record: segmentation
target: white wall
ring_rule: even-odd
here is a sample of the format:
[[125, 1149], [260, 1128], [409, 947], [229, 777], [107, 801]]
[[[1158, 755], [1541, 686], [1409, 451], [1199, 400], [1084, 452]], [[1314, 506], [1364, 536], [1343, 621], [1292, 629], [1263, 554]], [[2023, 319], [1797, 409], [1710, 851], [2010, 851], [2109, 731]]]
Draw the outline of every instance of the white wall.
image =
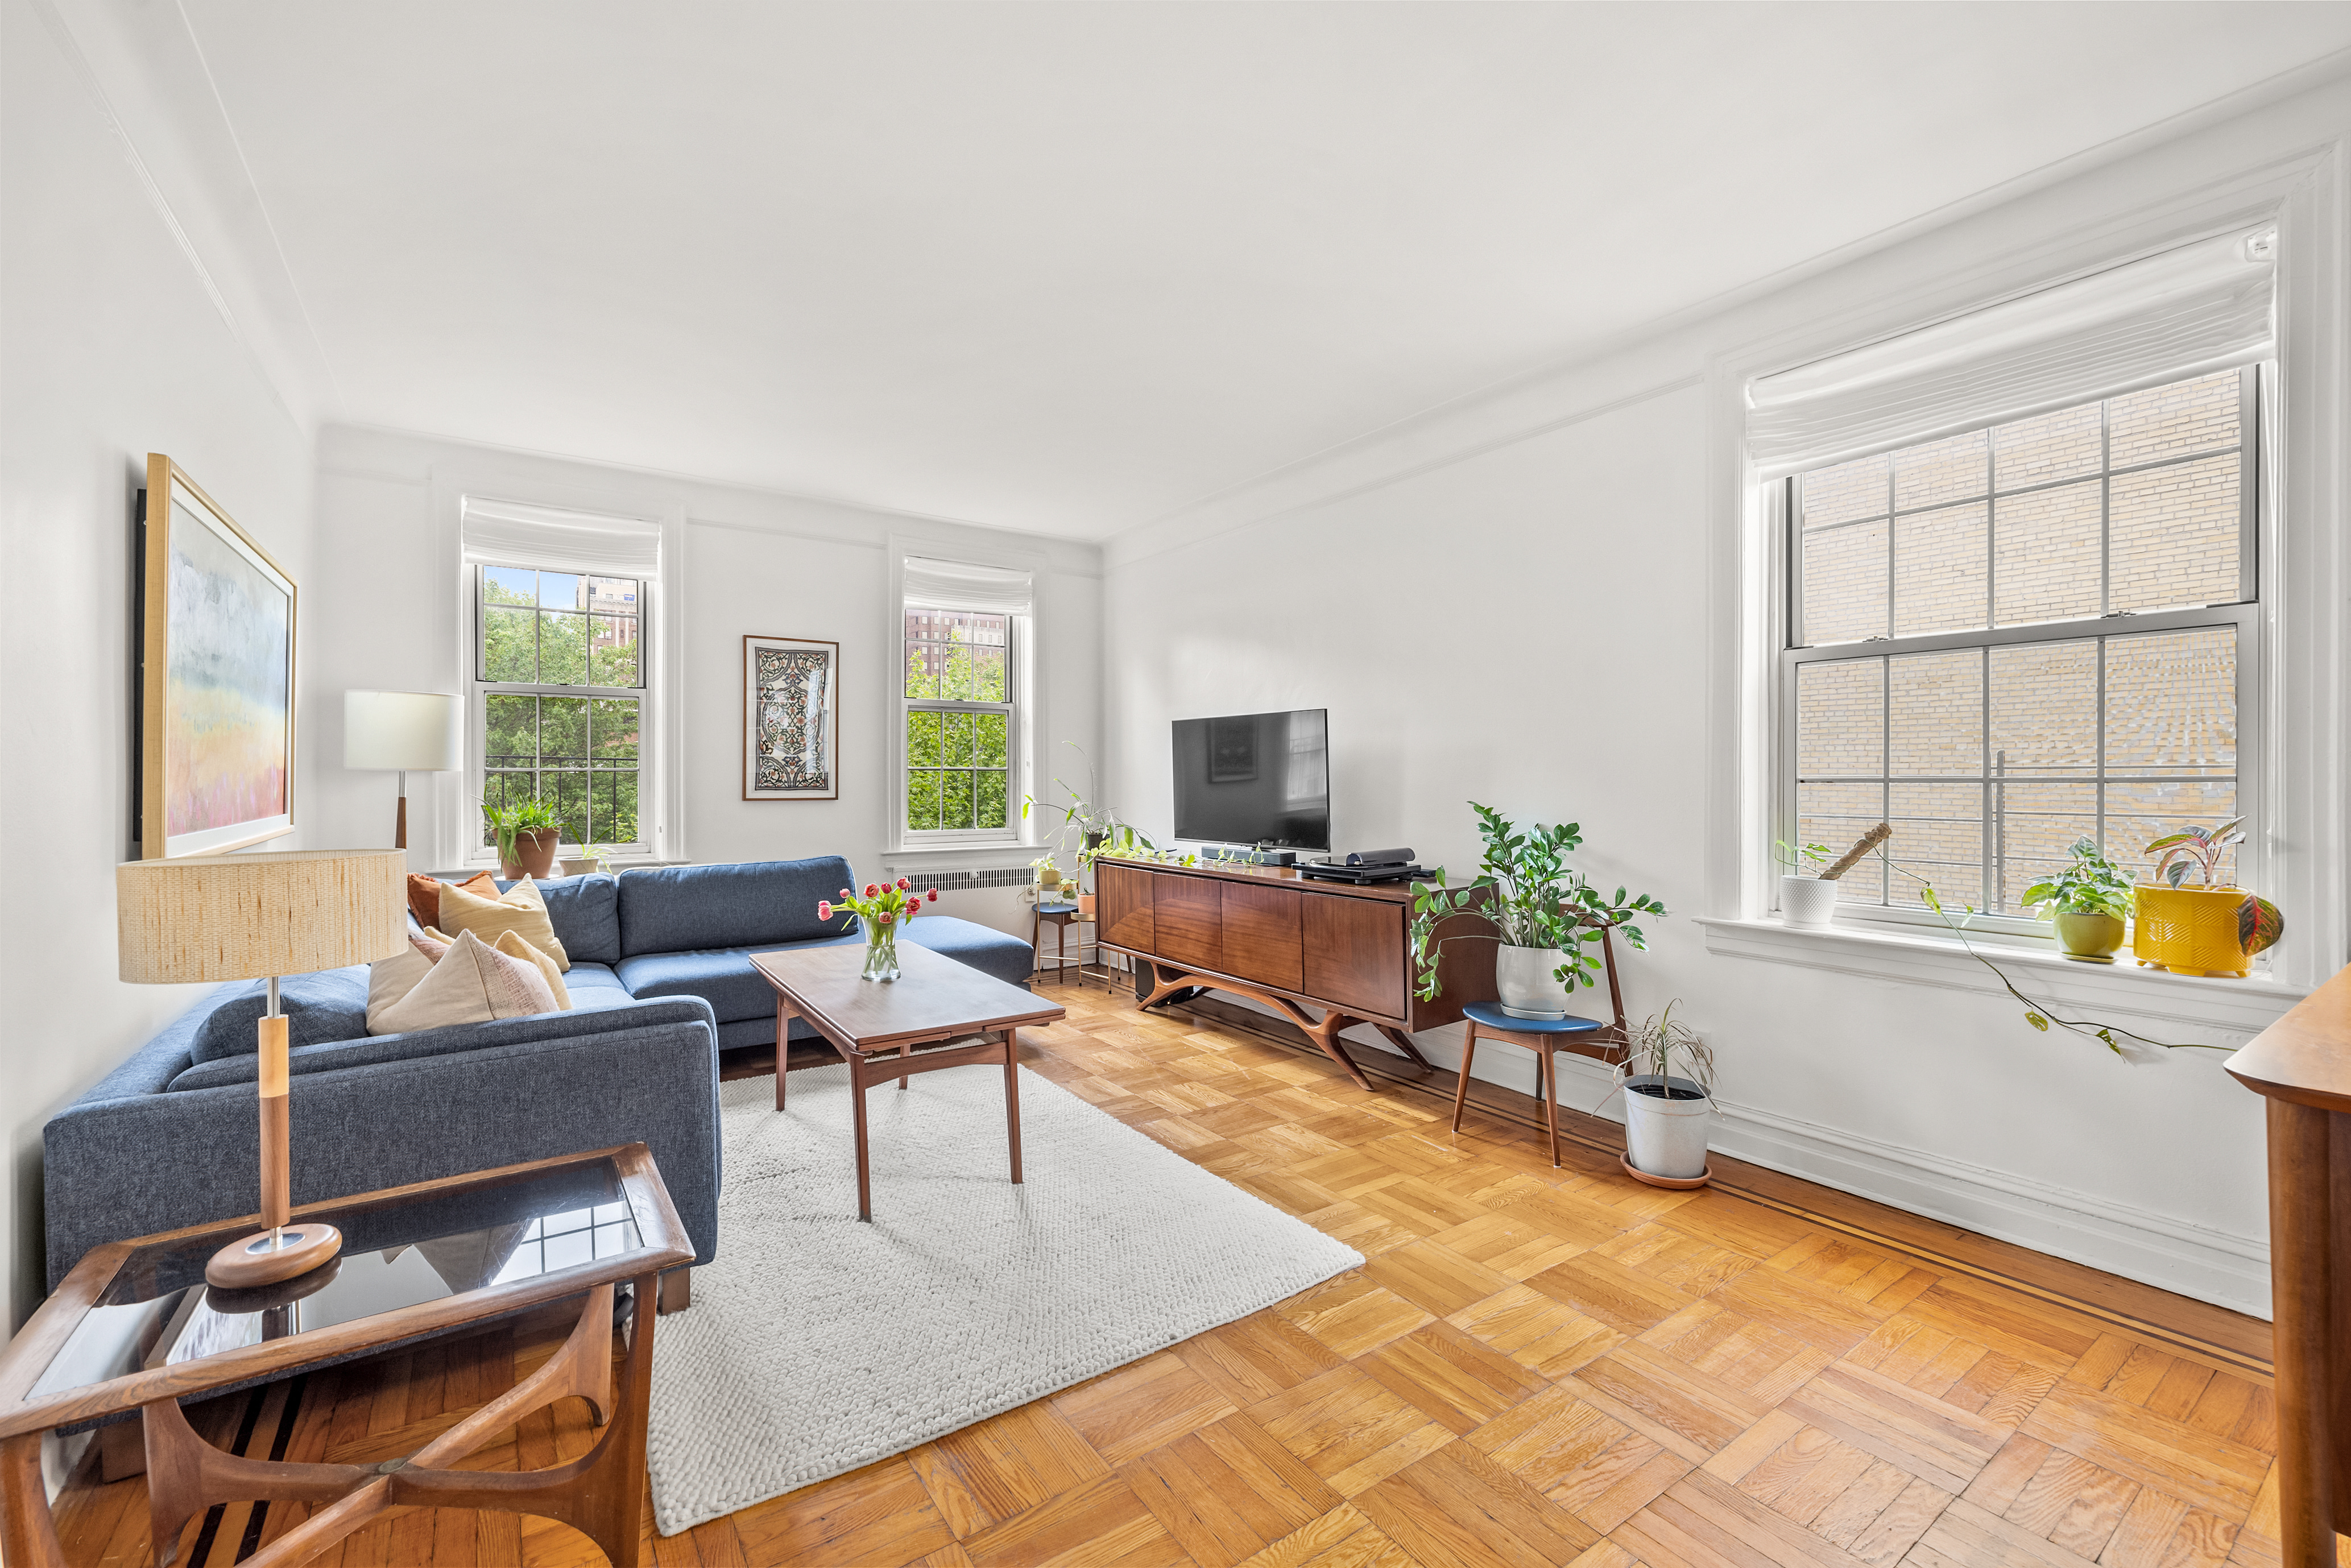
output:
[[[675, 658], [682, 674], [667, 743], [680, 748], [667, 855], [705, 862], [842, 853], [862, 877], [881, 875], [893, 797], [883, 774], [897, 653], [888, 595], [888, 543], [893, 538], [998, 551], [1010, 547], [1040, 557], [1035, 730], [1040, 751], [1095, 743], [1100, 697], [1099, 548], [613, 467], [334, 425], [319, 437], [318, 580], [340, 613], [305, 636], [310, 716], [321, 760], [311, 825], [338, 842], [389, 842], [393, 780], [341, 769], [341, 692], [349, 687], [462, 691], [465, 633], [457, 538], [459, 500], [467, 493], [656, 517], [669, 524], [656, 657]], [[745, 801], [741, 797], [741, 649], [747, 632], [841, 643], [841, 799], [826, 802]], [[451, 846], [478, 821], [465, 779], [411, 777], [411, 864], [417, 870], [449, 869]], [[1027, 936], [1010, 888], [958, 894], [941, 907]], [[947, 858], [1017, 866], [1033, 850]], [[891, 864], [920, 875], [920, 859], [902, 856]]]
[[[1602, 361], [1457, 406], [1112, 541], [1105, 558], [1111, 800], [1147, 831], [1170, 825], [1169, 719], [1314, 706], [1330, 709], [1336, 847], [1406, 844], [1463, 876], [1478, 863], [1471, 799], [1523, 820], [1580, 821], [1588, 844], [1577, 862], [1596, 882], [1653, 892], [1674, 912], [1625, 965], [1628, 1009], [1638, 1018], [1671, 1001], [1716, 1044], [1725, 1106], [1714, 1140], [1725, 1151], [2245, 1311], [2267, 1311], [2266, 1223], [2261, 1105], [2203, 1051], [2158, 1069], [2132, 1069], [2092, 1044], [2033, 1031], [2016, 1005], [1966, 978], [1919, 983], [1717, 954], [1692, 916], [1740, 915], [1738, 790], [1738, 635], [1736, 406], [1725, 413], [1719, 366], [1758, 342], [1879, 300], [1894, 312], [2004, 256], [2031, 260], [2193, 204], [2242, 172], [2333, 141], [2351, 124], [2351, 95], [2339, 87], [2146, 151], [1708, 319], [1671, 328]], [[2304, 457], [2327, 472], [2342, 446], [2332, 386], [2299, 386]], [[2296, 311], [2287, 356], [2340, 370], [2335, 314]], [[2341, 523], [2333, 489], [2298, 481], [2299, 526], [2322, 538]], [[1527, 1092], [1534, 1071], [1525, 1052], [1485, 1046], [1477, 1074]], [[2289, 794], [2334, 779], [2337, 758], [2302, 757]], [[1606, 1091], [1596, 1070], [1566, 1078], [1566, 1101], [1590, 1109]], [[2304, 941], [2333, 946], [2338, 910], [2304, 910]], [[2330, 658], [2329, 631], [2293, 644], [2306, 674]], [[1432, 1060], [1458, 1061], [1458, 1027], [1423, 1041]], [[2172, 1038], [2241, 1042], [2243, 1031], [2182, 1028]], [[1283, 585], [1262, 592], [1201, 590], [1217, 581]], [[2330, 241], [2317, 288], [2340, 287]], [[2297, 954], [2323, 975], [2343, 954]], [[2314, 188], [2331, 192], [2334, 164], [2322, 159]]]
[[[6, 1326], [19, 1325], [43, 1294], [41, 1124], [188, 1003], [192, 988], [125, 986], [117, 980], [112, 866], [132, 853], [134, 499], [150, 450], [174, 456], [301, 585], [304, 621], [313, 612], [309, 439], [229, 313], [176, 240], [165, 197], [131, 162], [71, 41], [50, 30], [26, 0], [0, 0], [0, 185], [7, 194], [0, 241], [0, 574], [9, 610], [0, 620], [0, 724], [16, 738], [0, 772], [0, 856], [10, 894], [0, 902], [0, 967], [9, 1001], [0, 1019], [7, 1161], [0, 1168], [0, 1226], [5, 1226]], [[319, 737], [298, 729], [295, 812], [304, 821]]]

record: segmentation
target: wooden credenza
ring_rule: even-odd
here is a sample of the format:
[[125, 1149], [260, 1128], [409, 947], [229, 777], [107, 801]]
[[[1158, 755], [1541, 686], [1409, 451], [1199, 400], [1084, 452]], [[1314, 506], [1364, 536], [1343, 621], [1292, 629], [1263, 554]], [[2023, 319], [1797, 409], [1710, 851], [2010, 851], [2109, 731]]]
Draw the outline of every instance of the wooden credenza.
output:
[[[1460, 1019], [1464, 1003], [1495, 998], [1494, 945], [1489, 939], [1453, 943], [1440, 951], [1440, 996], [1431, 1002], [1415, 998], [1409, 939], [1410, 884], [1354, 885], [1312, 881], [1288, 868], [1189, 868], [1102, 858], [1095, 864], [1098, 943], [1136, 961], [1138, 992], [1145, 1008], [1194, 989], [1234, 991], [1267, 1002], [1306, 1032], [1364, 1089], [1373, 1086], [1347, 1053], [1339, 1031], [1356, 1022], [1368, 1024], [1425, 1067], [1410, 1033]], [[1438, 937], [1491, 933], [1475, 917], [1458, 916], [1437, 929]]]

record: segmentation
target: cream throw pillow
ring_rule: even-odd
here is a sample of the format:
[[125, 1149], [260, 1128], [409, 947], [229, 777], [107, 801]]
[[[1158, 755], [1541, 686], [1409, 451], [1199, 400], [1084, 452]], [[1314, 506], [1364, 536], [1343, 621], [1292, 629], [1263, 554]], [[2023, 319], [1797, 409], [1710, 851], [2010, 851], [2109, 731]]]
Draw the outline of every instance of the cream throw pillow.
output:
[[458, 885], [444, 887], [438, 927], [453, 936], [470, 931], [486, 944], [494, 944], [500, 934], [510, 930], [554, 961], [559, 970], [569, 970], [571, 961], [554, 934], [540, 893], [527, 877], [496, 900], [484, 899]]
[[499, 935], [494, 945], [496, 951], [508, 956], [533, 964], [538, 970], [550, 989], [558, 1010], [572, 1010], [573, 1006], [560, 971], [554, 960], [512, 931], [507, 931]]
[[369, 1019], [370, 1034], [390, 1034], [559, 1010], [537, 964], [500, 953], [469, 931], [459, 934], [445, 954], [406, 995]]
[[449, 941], [437, 931], [428, 929], [423, 935], [410, 931], [408, 949], [392, 957], [371, 963], [367, 1013], [369, 1033], [391, 1032], [378, 1027], [378, 1020], [383, 1011], [409, 994], [430, 973], [436, 961], [448, 951]]

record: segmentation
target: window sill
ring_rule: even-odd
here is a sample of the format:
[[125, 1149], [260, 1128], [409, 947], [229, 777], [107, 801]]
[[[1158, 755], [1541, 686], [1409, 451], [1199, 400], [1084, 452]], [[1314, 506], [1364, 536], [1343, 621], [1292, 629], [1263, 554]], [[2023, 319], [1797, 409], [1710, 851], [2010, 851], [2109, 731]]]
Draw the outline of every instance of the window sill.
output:
[[[2267, 1027], [2309, 993], [2307, 988], [2255, 973], [2243, 980], [2177, 975], [2137, 967], [2125, 948], [2112, 967], [2077, 963], [2048, 948], [1986, 936], [1974, 945], [2007, 970], [2022, 988], [2073, 1015], [2095, 1012], [2133, 1028], [2169, 1026], [2219, 1038], [2210, 1043], [2236, 1043]], [[1945, 988], [2007, 996], [1998, 978], [1953, 937], [1851, 923], [1820, 928], [1793, 928], [1778, 921], [1700, 916], [1709, 954]]]

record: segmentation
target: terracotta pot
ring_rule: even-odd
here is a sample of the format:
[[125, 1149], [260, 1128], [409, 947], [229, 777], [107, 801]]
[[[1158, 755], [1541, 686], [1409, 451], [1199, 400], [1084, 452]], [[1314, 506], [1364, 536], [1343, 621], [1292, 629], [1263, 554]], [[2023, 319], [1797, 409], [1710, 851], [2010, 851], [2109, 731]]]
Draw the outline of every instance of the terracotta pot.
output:
[[514, 841], [514, 858], [511, 862], [501, 856], [501, 879], [509, 881], [517, 880], [527, 875], [535, 881], [546, 880], [552, 875], [559, 841], [559, 830], [517, 832]]
[[1095, 894], [1092, 893], [1081, 893], [1078, 898], [1079, 912], [1081, 918], [1090, 920], [1094, 916]]

